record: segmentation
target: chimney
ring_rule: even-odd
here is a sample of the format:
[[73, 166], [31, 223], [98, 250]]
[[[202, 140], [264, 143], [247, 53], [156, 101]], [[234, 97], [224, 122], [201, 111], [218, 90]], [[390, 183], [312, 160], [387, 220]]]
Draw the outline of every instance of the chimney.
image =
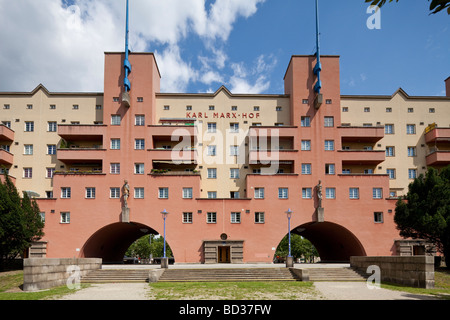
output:
[[449, 77], [445, 80], [446, 86], [446, 96], [449, 97], [450, 97], [450, 77]]

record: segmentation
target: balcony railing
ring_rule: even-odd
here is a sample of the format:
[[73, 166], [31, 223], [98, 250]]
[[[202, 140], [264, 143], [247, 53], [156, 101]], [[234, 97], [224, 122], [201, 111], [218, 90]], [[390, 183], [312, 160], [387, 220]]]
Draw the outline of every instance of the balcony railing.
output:
[[0, 125], [0, 141], [13, 141], [14, 139], [15, 132], [9, 128], [4, 125]]
[[449, 142], [450, 144], [450, 128], [441, 128], [433, 126], [430, 127], [429, 126], [425, 132], [425, 140], [427, 144], [438, 142]]
[[427, 166], [433, 166], [446, 165], [450, 164], [450, 150], [434, 150], [433, 152], [429, 154], [426, 158], [426, 162]]
[[366, 150], [339, 150], [343, 164], [352, 165], [350, 164], [356, 165], [360, 164], [369, 165], [377, 165], [385, 161], [385, 151], [381, 150], [382, 151]]
[[69, 141], [80, 141], [101, 140], [102, 135], [103, 136], [106, 132], [107, 125], [58, 125], [58, 135], [62, 138]]
[[0, 165], [12, 165], [14, 160], [14, 155], [7, 151], [3, 149], [0, 149]]
[[298, 150], [289, 150], [283, 149], [285, 150], [251, 150], [249, 153], [249, 164], [266, 163], [285, 161], [294, 161], [298, 155]]
[[342, 142], [362, 142], [375, 143], [384, 138], [384, 126], [378, 126], [376, 127], [338, 127], [340, 134], [341, 132]]

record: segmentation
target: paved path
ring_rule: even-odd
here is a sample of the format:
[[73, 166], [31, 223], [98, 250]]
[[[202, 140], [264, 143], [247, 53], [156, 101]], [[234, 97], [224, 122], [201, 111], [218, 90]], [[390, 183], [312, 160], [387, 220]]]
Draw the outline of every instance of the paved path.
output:
[[76, 291], [75, 293], [64, 296], [57, 300], [148, 300], [147, 293], [149, 291], [149, 287], [148, 283], [113, 283], [111, 284], [92, 284], [90, 287]]

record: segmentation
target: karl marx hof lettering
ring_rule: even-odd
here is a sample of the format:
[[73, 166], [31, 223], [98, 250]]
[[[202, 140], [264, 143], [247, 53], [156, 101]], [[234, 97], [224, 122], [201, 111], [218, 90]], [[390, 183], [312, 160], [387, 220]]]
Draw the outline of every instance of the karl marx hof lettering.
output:
[[[253, 119], [253, 118], [258, 119], [261, 115], [258, 113], [223, 113], [216, 112], [212, 114], [212, 118], [215, 119], [240, 119], [238, 118], [244, 119], [248, 119], [246, 118]], [[191, 113], [193, 112], [187, 112], [186, 114], [186, 118], [196, 118], [207, 119], [209, 118], [209, 114], [205, 112]]]

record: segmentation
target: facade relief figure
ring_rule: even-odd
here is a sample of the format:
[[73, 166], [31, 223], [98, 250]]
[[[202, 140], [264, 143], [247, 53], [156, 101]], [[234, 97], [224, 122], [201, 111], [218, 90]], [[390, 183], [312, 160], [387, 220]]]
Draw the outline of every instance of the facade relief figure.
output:
[[318, 202], [318, 208], [322, 208], [322, 198], [323, 200], [322, 185], [321, 180], [319, 180], [319, 184], [316, 186]]
[[128, 206], [127, 199], [129, 198], [130, 190], [130, 188], [127, 180], [125, 180], [122, 189], [123, 198], [124, 202], [124, 206], [122, 207], [127, 208]]

